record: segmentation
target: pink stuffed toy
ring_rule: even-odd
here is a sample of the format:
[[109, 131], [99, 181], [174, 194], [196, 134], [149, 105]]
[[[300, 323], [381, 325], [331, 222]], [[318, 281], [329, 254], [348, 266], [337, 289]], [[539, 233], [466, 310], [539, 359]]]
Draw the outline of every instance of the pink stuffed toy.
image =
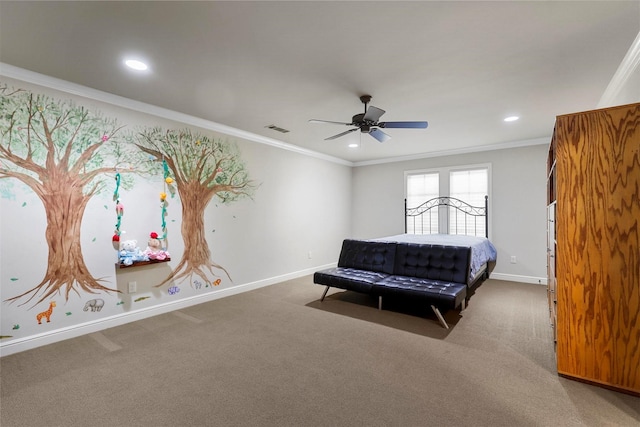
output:
[[164, 261], [170, 258], [170, 256], [168, 252], [162, 249], [161, 243], [156, 232], [150, 232], [150, 238], [148, 241], [148, 245], [144, 253], [150, 260]]

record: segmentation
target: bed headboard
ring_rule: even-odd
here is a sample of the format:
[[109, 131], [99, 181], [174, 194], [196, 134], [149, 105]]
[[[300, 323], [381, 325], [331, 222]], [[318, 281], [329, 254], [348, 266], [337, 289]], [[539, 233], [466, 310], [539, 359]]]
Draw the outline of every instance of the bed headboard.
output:
[[[405, 233], [420, 234], [429, 234], [438, 233], [439, 223], [438, 219], [441, 206], [448, 207], [448, 218], [447, 225], [452, 224], [451, 234], [460, 234], [476, 236], [480, 235], [488, 238], [488, 196], [484, 197], [484, 206], [473, 206], [461, 200], [450, 197], [436, 197], [425, 202], [416, 207], [408, 207], [406, 198], [405, 201]], [[434, 224], [434, 216], [436, 220]]]

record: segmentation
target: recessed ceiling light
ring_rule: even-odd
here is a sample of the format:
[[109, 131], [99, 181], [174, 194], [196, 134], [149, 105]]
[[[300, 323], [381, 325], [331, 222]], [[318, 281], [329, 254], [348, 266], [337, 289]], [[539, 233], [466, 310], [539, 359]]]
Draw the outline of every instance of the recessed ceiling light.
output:
[[356, 143], [352, 143], [347, 146], [350, 148], [357, 148], [358, 146], [358, 144]]
[[127, 66], [132, 69], [139, 71], [144, 71], [148, 69], [148, 68], [147, 64], [139, 60], [133, 59], [128, 59], [124, 61]]
[[516, 121], [519, 119], [519, 116], [509, 116], [504, 119], [505, 122], [509, 122]]

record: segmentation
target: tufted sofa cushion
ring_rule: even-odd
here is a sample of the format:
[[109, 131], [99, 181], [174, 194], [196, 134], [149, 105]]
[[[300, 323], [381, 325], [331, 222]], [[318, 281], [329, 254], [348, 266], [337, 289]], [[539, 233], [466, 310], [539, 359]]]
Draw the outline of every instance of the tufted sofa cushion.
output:
[[390, 296], [399, 295], [407, 297], [427, 300], [431, 303], [440, 307], [453, 308], [459, 306], [466, 297], [467, 291], [466, 285], [457, 283], [413, 277], [392, 275], [382, 279], [375, 284], [372, 289], [372, 293], [382, 296]]
[[338, 267], [351, 268], [389, 274], [393, 274], [396, 254], [396, 243], [390, 242], [382, 242], [364, 241], [347, 239], [344, 240], [338, 263]]
[[337, 267], [319, 271], [314, 273], [314, 283], [318, 283], [327, 286], [350, 290], [363, 293], [370, 293], [373, 284], [389, 276], [385, 273], [350, 268], [342, 267]]
[[465, 284], [468, 282], [471, 251], [470, 247], [457, 247], [437, 245], [424, 245], [408, 243], [398, 243], [397, 245], [395, 262], [393, 274], [397, 276], [404, 276]]

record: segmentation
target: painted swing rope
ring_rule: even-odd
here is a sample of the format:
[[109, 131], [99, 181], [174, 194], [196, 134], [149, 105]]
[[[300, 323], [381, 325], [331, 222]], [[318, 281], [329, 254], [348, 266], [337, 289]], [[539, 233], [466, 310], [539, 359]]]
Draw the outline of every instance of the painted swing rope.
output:
[[113, 194], [113, 199], [116, 204], [115, 210], [116, 210], [117, 221], [115, 225], [115, 230], [112, 239], [113, 246], [117, 250], [119, 249], [119, 245], [121, 233], [121, 228], [122, 217], [124, 213], [124, 209], [123, 205], [120, 201], [119, 190], [121, 182], [121, 177], [120, 173], [116, 170], [115, 180], [116, 182], [116, 187]]
[[166, 220], [168, 213], [167, 190], [171, 194], [171, 198], [175, 196], [174, 180], [170, 176], [170, 171], [166, 162], [163, 157], [162, 161], [163, 167], [163, 192], [160, 193], [161, 209], [161, 223], [162, 237], [153, 231], [149, 234], [148, 247], [142, 252], [136, 245], [138, 241], [121, 241], [121, 234], [125, 233], [120, 229], [124, 212], [123, 205], [120, 200], [119, 191], [121, 180], [120, 174], [116, 171], [116, 188], [114, 192], [113, 198], [116, 204], [116, 209], [117, 219], [114, 234], [112, 239], [114, 248], [118, 251], [119, 268], [129, 267], [135, 265], [144, 265], [156, 262], [165, 262], [171, 260], [168, 250], [168, 232]]
[[169, 169], [167, 164], [163, 157], [163, 177], [164, 181], [163, 186], [164, 191], [160, 193], [161, 211], [161, 224], [162, 236], [160, 236], [153, 230], [149, 235], [148, 245], [143, 254], [148, 262], [159, 262], [170, 261], [170, 255], [168, 251], [168, 234], [166, 221], [168, 204], [166, 190], [167, 192], [167, 185], [173, 198], [175, 194], [175, 191], [171, 185], [173, 183], [173, 179], [169, 176]]
[[130, 266], [136, 263], [147, 260], [147, 259], [137, 245], [137, 240], [122, 240], [122, 235], [126, 231], [121, 230], [122, 220], [124, 213], [124, 207], [120, 199], [119, 191], [121, 183], [121, 176], [117, 168], [115, 177], [116, 183], [116, 187], [114, 191], [113, 198], [116, 204], [115, 210], [116, 212], [116, 221], [114, 234], [112, 238], [112, 243], [114, 248], [117, 252], [117, 263], [121, 266]]
[[168, 202], [167, 201], [167, 189], [170, 193], [172, 198], [176, 197], [175, 196], [175, 189], [173, 186], [174, 181], [171, 177], [169, 168], [167, 162], [163, 157], [162, 161], [163, 169], [164, 191], [160, 193], [161, 207], [161, 225], [162, 237], [159, 239], [164, 242], [164, 249], [166, 250], [168, 246], [167, 234], [168, 235], [167, 229], [166, 218], [168, 214], [167, 211]]
[[163, 262], [170, 261], [170, 256], [167, 250], [168, 244], [168, 232], [166, 220], [168, 213], [167, 191], [171, 194], [171, 198], [175, 196], [174, 180], [170, 176], [170, 170], [164, 158], [162, 159], [163, 171], [163, 181], [164, 191], [160, 193], [161, 209], [161, 223], [162, 237], [153, 231], [149, 234], [148, 247], [143, 251], [140, 250], [136, 240], [122, 241], [121, 237], [125, 232], [121, 230], [122, 220], [124, 213], [124, 208], [120, 198], [119, 190], [121, 183], [121, 176], [117, 169], [115, 177], [116, 183], [116, 187], [113, 195], [113, 199], [116, 204], [116, 221], [114, 234], [112, 238], [113, 247], [118, 251], [118, 263], [120, 268], [129, 267], [135, 265], [144, 265], [155, 262]]

